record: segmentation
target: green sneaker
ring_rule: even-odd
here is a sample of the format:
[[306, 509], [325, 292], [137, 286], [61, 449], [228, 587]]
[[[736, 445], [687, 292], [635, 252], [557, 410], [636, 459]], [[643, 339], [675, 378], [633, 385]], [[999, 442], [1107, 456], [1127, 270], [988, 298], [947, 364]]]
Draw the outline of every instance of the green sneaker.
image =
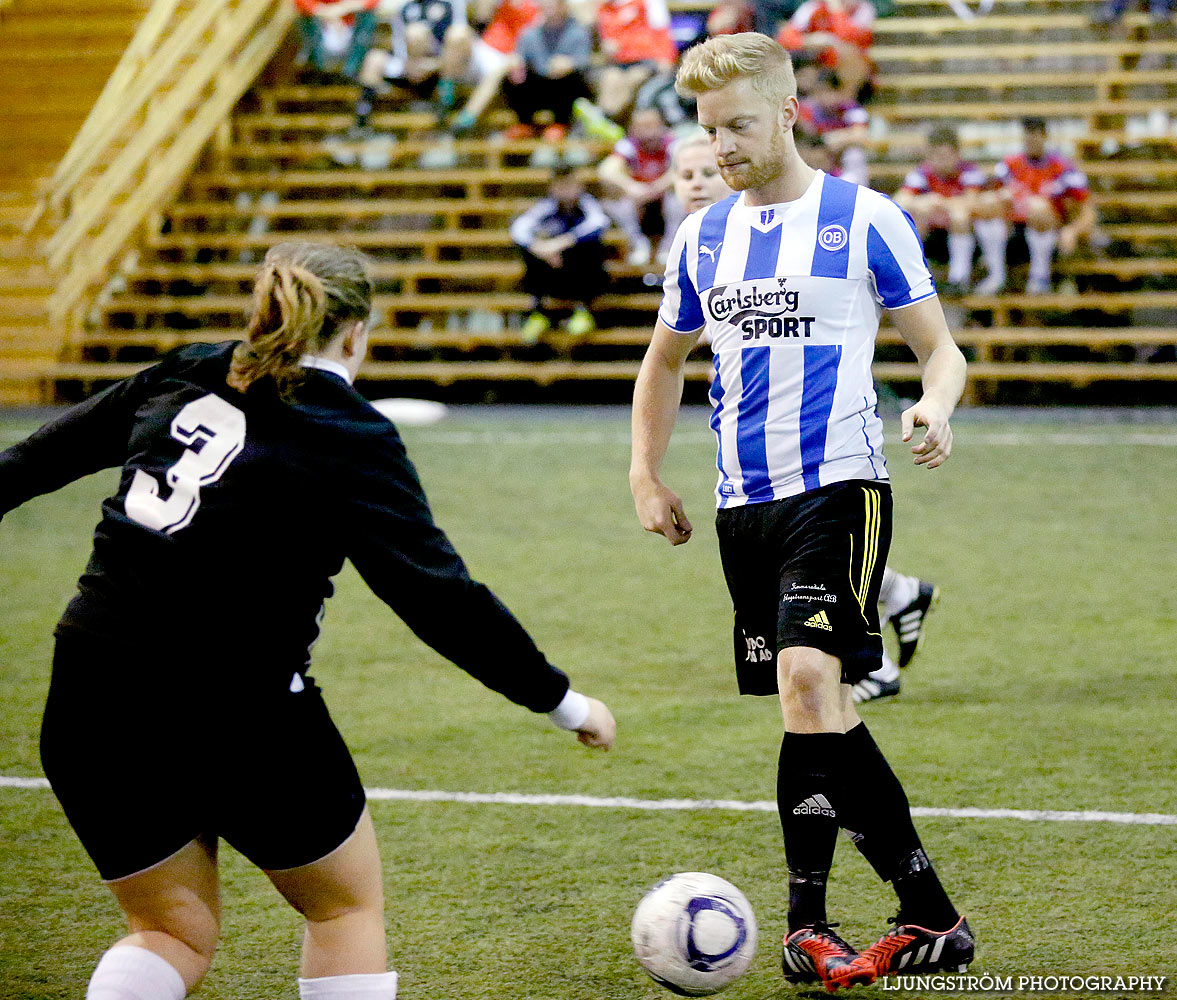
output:
[[596, 329], [595, 320], [587, 308], [582, 306], [576, 308], [565, 325], [565, 329], [568, 334], [579, 337], [587, 335]]
[[550, 318], [538, 311], [530, 313], [521, 330], [521, 339], [526, 344], [534, 344], [538, 342], [541, 336], [549, 330], [551, 326]]
[[574, 117], [588, 136], [601, 140], [610, 144], [614, 144], [624, 137], [624, 130], [601, 112], [592, 102], [585, 98], [579, 98], [574, 102], [573, 109]]

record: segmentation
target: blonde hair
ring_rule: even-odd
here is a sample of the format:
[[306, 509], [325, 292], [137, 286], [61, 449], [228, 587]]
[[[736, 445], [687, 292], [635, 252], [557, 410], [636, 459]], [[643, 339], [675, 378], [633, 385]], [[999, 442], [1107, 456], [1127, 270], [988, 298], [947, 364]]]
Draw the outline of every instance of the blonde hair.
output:
[[788, 53], [779, 43], [765, 35], [753, 32], [715, 36], [688, 50], [684, 55], [676, 75], [675, 90], [681, 97], [696, 97], [700, 94], [722, 88], [737, 78], [750, 78], [757, 93], [773, 103], [783, 102], [786, 97], [796, 95], [797, 89], [791, 60]]
[[254, 301], [245, 339], [234, 350], [227, 383], [242, 392], [267, 376], [275, 381], [280, 397], [288, 400], [307, 372], [299, 363], [300, 358], [327, 345], [347, 321], [366, 320], [371, 312], [372, 285], [367, 270], [368, 258], [358, 250], [303, 242], [288, 242], [275, 245], [268, 251], [254, 286]]
[[696, 146], [704, 146], [710, 149], [711, 143], [710, 138], [702, 128], [697, 128], [676, 140], [671, 147], [670, 168], [672, 172], [677, 172], [680, 158], [683, 152]]

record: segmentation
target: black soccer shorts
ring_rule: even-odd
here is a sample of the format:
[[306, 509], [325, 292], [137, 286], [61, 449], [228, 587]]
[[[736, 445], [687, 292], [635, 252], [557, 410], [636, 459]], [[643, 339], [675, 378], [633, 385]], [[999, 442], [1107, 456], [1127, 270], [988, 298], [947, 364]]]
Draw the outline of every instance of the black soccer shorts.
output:
[[735, 611], [733, 636], [738, 685], [742, 694], [766, 695], [777, 694], [776, 654], [780, 649], [799, 646], [815, 647], [841, 660], [843, 683], [854, 684], [881, 665], [883, 647], [877, 602], [891, 539], [892, 499], [889, 484], [856, 480], [836, 483], [781, 500], [718, 510], [716, 523], [723, 569]]
[[69, 633], [59, 634], [41, 736], [42, 765], [70, 823], [105, 881], [122, 878], [161, 863], [199, 835], [221, 837], [257, 866], [275, 871], [318, 861], [342, 844], [357, 827], [366, 797], [351, 756], [311, 678], [301, 675], [290, 691], [295, 672], [270, 672], [274, 680], [245, 682], [228, 663], [183, 664], [157, 647], [148, 651]]

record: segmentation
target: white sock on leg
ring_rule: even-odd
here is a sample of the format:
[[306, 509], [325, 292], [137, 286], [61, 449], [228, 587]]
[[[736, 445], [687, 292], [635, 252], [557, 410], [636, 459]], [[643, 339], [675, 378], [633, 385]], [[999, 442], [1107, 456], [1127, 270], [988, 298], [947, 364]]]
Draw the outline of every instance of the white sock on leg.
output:
[[186, 993], [184, 982], [178, 971], [162, 957], [147, 949], [132, 945], [120, 945], [112, 948], [103, 955], [93, 973], [86, 992], [86, 1000], [182, 1000]]
[[994, 284], [1004, 284], [1006, 277], [1006, 249], [1008, 238], [1006, 223], [1003, 219], [979, 219], [974, 224], [974, 229], [988, 273]]
[[963, 285], [968, 283], [971, 276], [973, 255], [977, 240], [972, 232], [966, 233], [950, 233], [948, 237], [949, 254], [948, 277], [948, 282]]
[[397, 991], [397, 972], [390, 971], [382, 974], [362, 974], [344, 975], [306, 979], [298, 978], [300, 1000], [395, 1000]]
[[1058, 239], [1058, 230], [1040, 231], [1027, 227], [1025, 234], [1030, 257], [1029, 279], [1030, 283], [1049, 285], [1051, 280], [1053, 255]]
[[889, 618], [915, 600], [919, 593], [919, 578], [899, 573], [887, 565], [884, 570], [883, 579], [880, 586], [879, 603], [883, 609], [885, 618]]

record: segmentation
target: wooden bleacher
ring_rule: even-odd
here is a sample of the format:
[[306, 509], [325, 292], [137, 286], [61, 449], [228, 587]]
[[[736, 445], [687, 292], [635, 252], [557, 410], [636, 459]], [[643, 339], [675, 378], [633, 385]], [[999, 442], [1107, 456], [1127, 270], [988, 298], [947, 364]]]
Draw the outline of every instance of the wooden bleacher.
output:
[[[460, 165], [450, 170], [422, 170], [417, 159], [437, 142], [433, 118], [383, 100], [372, 119], [377, 131], [395, 137], [386, 168], [339, 167], [323, 142], [350, 125], [355, 87], [290, 85], [271, 72], [246, 96], [170, 206], [155, 215], [91, 308], [74, 353], [55, 364], [53, 378], [90, 385], [123, 376], [180, 343], [237, 336], [248, 307], [251, 278], [267, 246], [291, 238], [346, 242], [372, 253], [380, 317], [364, 377], [439, 384], [517, 380], [543, 385], [578, 379], [613, 381], [633, 378], [659, 301], [638, 271], [615, 261], [612, 289], [596, 306], [600, 330], [580, 341], [555, 332], [539, 347], [520, 343], [517, 318], [529, 302], [517, 289], [521, 271], [507, 232], [508, 221], [542, 192], [547, 172], [526, 166], [535, 142], [506, 143], [487, 136], [455, 142]], [[1043, 115], [1088, 173], [1108, 251], [1067, 261], [1060, 269], [1064, 290], [1048, 295], [971, 296], [954, 304], [959, 342], [972, 354], [970, 377], [984, 395], [1007, 383], [1157, 382], [1177, 379], [1177, 362], [1148, 360], [1177, 339], [1177, 39], [1149, 27], [1144, 15], [1129, 15], [1122, 28], [1103, 37], [1088, 27], [1097, 0], [997, 0], [991, 15], [961, 22], [933, 0], [897, 0], [899, 15], [878, 21], [874, 57], [880, 68], [871, 135], [872, 185], [891, 193], [920, 156], [927, 127], [943, 120], [961, 124], [966, 155], [988, 166], [1007, 152], [1014, 125], [1025, 115]], [[876, 376], [885, 381], [911, 381], [917, 370], [892, 330], [883, 327]], [[703, 380], [710, 367], [701, 358], [690, 361], [688, 379]], [[1172, 131], [1153, 127], [1158, 110], [1173, 119]], [[675, 9], [701, 9], [702, 2], [677, 0]], [[36, 308], [13, 295], [13, 310]], [[493, 128], [510, 120], [492, 113]]]

